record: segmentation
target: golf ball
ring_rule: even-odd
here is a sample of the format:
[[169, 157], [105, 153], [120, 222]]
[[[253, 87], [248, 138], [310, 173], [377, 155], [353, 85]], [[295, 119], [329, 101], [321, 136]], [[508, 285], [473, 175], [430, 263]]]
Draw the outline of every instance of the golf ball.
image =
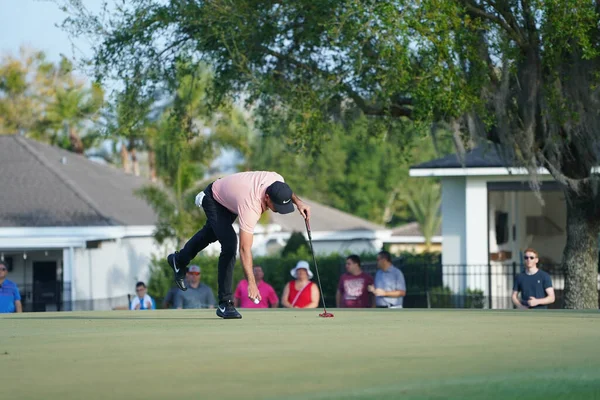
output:
[[257, 298], [256, 298], [253, 300], [255, 304], [259, 304], [260, 300]]

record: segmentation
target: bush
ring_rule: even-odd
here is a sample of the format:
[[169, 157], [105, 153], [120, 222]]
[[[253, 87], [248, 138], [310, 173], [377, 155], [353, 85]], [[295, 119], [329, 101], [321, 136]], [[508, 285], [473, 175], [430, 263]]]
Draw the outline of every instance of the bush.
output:
[[445, 286], [443, 287], [436, 287], [432, 288], [429, 292], [430, 304], [431, 308], [454, 308], [453, 299], [454, 295], [452, 290]]
[[477, 289], [467, 289], [466, 291], [465, 308], [484, 308], [485, 298], [483, 290]]

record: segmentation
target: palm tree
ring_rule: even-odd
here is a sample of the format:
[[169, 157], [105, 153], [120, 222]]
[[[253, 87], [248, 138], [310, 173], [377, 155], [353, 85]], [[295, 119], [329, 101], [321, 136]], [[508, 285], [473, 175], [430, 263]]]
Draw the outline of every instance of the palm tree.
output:
[[437, 233], [441, 225], [441, 215], [440, 211], [441, 201], [441, 194], [439, 182], [420, 182], [417, 184], [411, 182], [405, 187], [401, 197], [407, 204], [411, 212], [412, 216], [418, 224], [425, 241], [426, 250], [430, 252], [432, 239]]

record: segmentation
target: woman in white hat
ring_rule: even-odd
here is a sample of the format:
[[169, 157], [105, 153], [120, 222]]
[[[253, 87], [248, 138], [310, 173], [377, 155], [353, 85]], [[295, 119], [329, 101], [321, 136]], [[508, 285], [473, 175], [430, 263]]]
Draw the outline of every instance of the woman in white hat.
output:
[[282, 306], [289, 308], [317, 308], [320, 300], [320, 294], [317, 285], [309, 280], [312, 279], [313, 275], [308, 262], [301, 260], [297, 264], [289, 273], [296, 279], [287, 283], [283, 289], [282, 298]]

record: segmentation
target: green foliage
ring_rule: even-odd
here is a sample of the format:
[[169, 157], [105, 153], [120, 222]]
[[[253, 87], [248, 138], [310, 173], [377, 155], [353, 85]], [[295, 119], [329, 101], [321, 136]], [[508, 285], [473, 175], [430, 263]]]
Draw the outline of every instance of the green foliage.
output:
[[306, 253], [310, 250], [309, 245], [302, 232], [292, 232], [285, 246], [281, 251], [281, 256], [285, 258], [286, 257], [293, 254], [297, 254], [300, 251]]
[[71, 61], [63, 57], [59, 63], [55, 64], [47, 61], [44, 53], [40, 51], [28, 51], [22, 48], [18, 58], [6, 55], [0, 63], [0, 132], [7, 134], [22, 133], [29, 137], [56, 145], [72, 151], [80, 152], [94, 145], [99, 137], [89, 126], [99, 118], [101, 109], [104, 104], [104, 90], [97, 84], [89, 85], [83, 80], [76, 77]]
[[[286, 131], [259, 136], [252, 143], [253, 150], [248, 158], [248, 165], [253, 169], [278, 171], [301, 197], [305, 194], [311, 199], [380, 224], [396, 224], [416, 219], [406, 211], [405, 197], [406, 188], [411, 186], [408, 170], [409, 166], [435, 156], [434, 144], [425, 131], [419, 129], [409, 121], [398, 121], [394, 124], [382, 125], [381, 121], [367, 117], [359, 112], [355, 115], [348, 115], [348, 119], [334, 125], [327, 139], [322, 142], [318, 150], [310, 154], [295, 151], [293, 146], [285, 143]], [[439, 149], [445, 154], [449, 152], [449, 135], [440, 132], [438, 136]], [[431, 191], [439, 193], [439, 185], [427, 184]], [[411, 185], [420, 188], [424, 185], [420, 180]], [[422, 199], [414, 197], [415, 202], [422, 203]]]
[[[458, 307], [471, 308], [477, 308], [482, 309], [485, 305], [485, 297], [483, 291], [478, 289], [467, 289], [464, 294], [455, 294], [449, 287], [445, 286], [441, 287], [440, 286], [429, 289], [429, 299], [431, 308], [454, 308]], [[464, 301], [464, 305], [460, 304]]]

